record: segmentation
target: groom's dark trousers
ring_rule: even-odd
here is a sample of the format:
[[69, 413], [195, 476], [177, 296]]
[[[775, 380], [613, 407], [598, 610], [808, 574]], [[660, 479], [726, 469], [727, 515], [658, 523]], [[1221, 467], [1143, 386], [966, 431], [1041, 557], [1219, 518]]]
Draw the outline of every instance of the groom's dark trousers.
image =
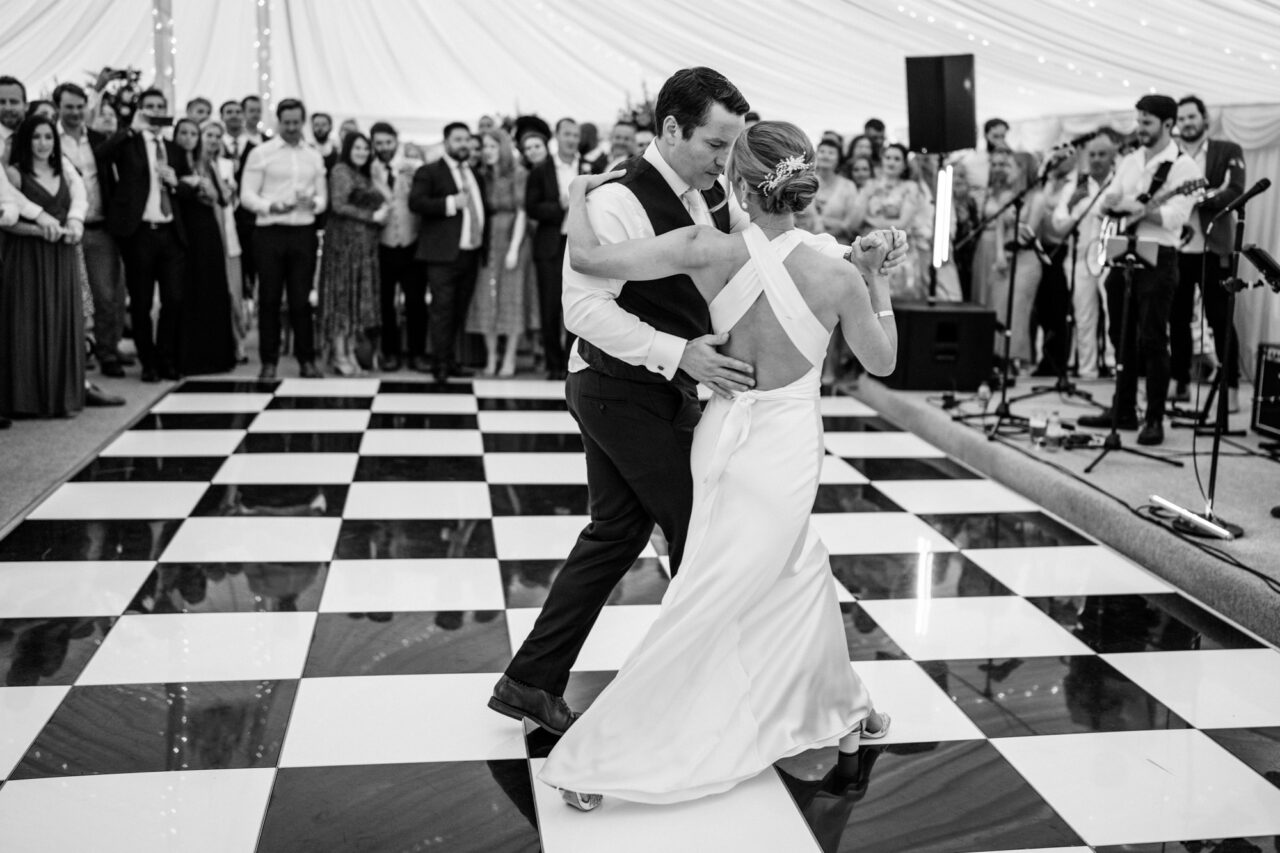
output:
[[[578, 348], [589, 367], [569, 375], [566, 386], [567, 405], [582, 431], [587, 467], [590, 519], [552, 585], [535, 626], [505, 672], [511, 678], [561, 697], [567, 684], [570, 669], [614, 587], [641, 555], [656, 522], [667, 538], [672, 575], [682, 559], [692, 505], [690, 459], [693, 431], [701, 416], [694, 380], [679, 371], [672, 380], [609, 356], [583, 340]], [[662, 331], [688, 339], [711, 333], [708, 306], [690, 279], [678, 276], [659, 281], [626, 283], [617, 299], [619, 306]], [[636, 160], [620, 182], [632, 190], [644, 208], [657, 235], [694, 223], [689, 213], [662, 176], [643, 160]], [[728, 233], [730, 223], [721, 186], [703, 193], [717, 227]]]

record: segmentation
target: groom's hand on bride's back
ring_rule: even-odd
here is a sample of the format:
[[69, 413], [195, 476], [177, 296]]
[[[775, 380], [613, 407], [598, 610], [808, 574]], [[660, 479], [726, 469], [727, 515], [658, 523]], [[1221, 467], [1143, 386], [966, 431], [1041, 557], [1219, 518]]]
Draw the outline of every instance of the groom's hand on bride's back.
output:
[[728, 332], [699, 337], [688, 341], [679, 365], [681, 370], [716, 394], [726, 398], [732, 398], [733, 394], [751, 389], [755, 384], [753, 367], [749, 364], [720, 354], [716, 348], [725, 344], [729, 338]]

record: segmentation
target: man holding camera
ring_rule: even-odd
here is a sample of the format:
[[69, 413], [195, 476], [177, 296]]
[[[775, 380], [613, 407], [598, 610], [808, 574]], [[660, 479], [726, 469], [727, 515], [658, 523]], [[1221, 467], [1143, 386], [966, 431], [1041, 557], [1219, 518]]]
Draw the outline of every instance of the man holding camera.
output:
[[[110, 170], [112, 188], [104, 207], [106, 231], [118, 241], [124, 261], [133, 335], [142, 369], [141, 381], [178, 380], [178, 339], [182, 300], [186, 242], [178, 207], [173, 201], [179, 185], [173, 164], [184, 155], [176, 145], [163, 137], [162, 130], [172, 124], [165, 93], [154, 88], [142, 92], [130, 125], [102, 144], [99, 154], [104, 170]], [[161, 302], [158, 327], [153, 331], [151, 318], [154, 294], [158, 284]]]
[[[1172, 191], [1203, 176], [1194, 159], [1183, 156], [1171, 134], [1177, 114], [1177, 102], [1165, 95], [1147, 95], [1136, 102], [1139, 148], [1120, 161], [1110, 188], [1100, 202], [1105, 214], [1135, 221], [1137, 242], [1154, 243], [1158, 247], [1155, 266], [1140, 265], [1133, 271], [1128, 308], [1125, 312], [1125, 271], [1114, 266], [1106, 282], [1111, 337], [1116, 347], [1120, 369], [1112, 404], [1119, 429], [1139, 429], [1136, 404], [1139, 361], [1145, 366], [1147, 405], [1144, 422], [1137, 440], [1140, 445], [1158, 445], [1164, 441], [1163, 422], [1170, 375], [1168, 320], [1178, 281], [1178, 249], [1182, 227], [1190, 216], [1193, 202], [1189, 195]], [[1111, 412], [1079, 418], [1081, 426], [1109, 428], [1112, 423]]]

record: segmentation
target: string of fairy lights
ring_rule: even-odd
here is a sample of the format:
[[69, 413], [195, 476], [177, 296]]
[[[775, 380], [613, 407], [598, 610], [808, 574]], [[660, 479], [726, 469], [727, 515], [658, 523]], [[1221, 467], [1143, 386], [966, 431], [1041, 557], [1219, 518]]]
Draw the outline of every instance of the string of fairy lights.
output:
[[[976, 47], [1004, 49], [1033, 59], [1039, 65], [1058, 66], [1075, 77], [1102, 81], [1110, 85], [1116, 83], [1125, 88], [1135, 88], [1138, 84], [1121, 72], [1086, 67], [1075, 54], [1054, 57], [1027, 47], [1017, 40], [984, 28], [974, 22], [952, 17], [905, 3], [896, 3], [896, 11], [909, 19], [945, 28], [952, 28], [965, 34], [965, 39]], [[1073, 0], [1087, 15], [1096, 16], [1104, 13], [1109, 17], [1108, 28], [1119, 31], [1129, 19], [1139, 28], [1150, 32], [1149, 38], [1177, 37], [1185, 40], [1193, 37], [1192, 29], [1184, 24], [1156, 20], [1144, 13], [1128, 17], [1142, 7], [1137, 4], [1108, 4], [1103, 0]], [[1199, 39], [1201, 46], [1209, 46], [1240, 66], [1241, 73], [1265, 73], [1280, 74], [1280, 56], [1268, 50], [1248, 50], [1228, 44], [1208, 45]], [[1018, 85], [1017, 93], [1035, 96], [1037, 91], [1025, 85]], [[1156, 87], [1149, 86], [1147, 92], [1156, 93]], [[1128, 20], [1116, 20], [1116, 15]], [[1111, 8], [1099, 9], [1100, 4]]]
[[[151, 0], [152, 36], [150, 47], [151, 67], [151, 79], [173, 102], [177, 51], [177, 44], [173, 10], [173, 0]], [[259, 93], [262, 99], [264, 113], [270, 114], [273, 101], [270, 0], [256, 0], [256, 34], [254, 42], [255, 58], [253, 66]]]

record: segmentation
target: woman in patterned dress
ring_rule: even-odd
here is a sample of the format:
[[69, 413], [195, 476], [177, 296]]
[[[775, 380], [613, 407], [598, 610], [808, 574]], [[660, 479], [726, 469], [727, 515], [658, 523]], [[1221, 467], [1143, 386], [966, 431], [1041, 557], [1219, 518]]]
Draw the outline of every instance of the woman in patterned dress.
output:
[[[516, 162], [514, 149], [508, 135], [499, 128], [482, 133], [482, 159], [489, 210], [490, 242], [488, 259], [479, 275], [467, 322], [467, 332], [484, 335], [488, 357], [483, 375], [509, 377], [515, 375], [517, 350], [521, 335], [526, 331], [525, 282], [527, 268], [531, 265], [531, 243], [527, 239], [527, 219], [524, 209], [524, 197], [527, 174]], [[501, 368], [498, 367], [499, 337], [505, 338]]]
[[375, 186], [371, 178], [372, 148], [369, 140], [363, 133], [353, 132], [344, 137], [340, 159], [329, 176], [329, 210], [321, 268], [320, 293], [320, 331], [330, 365], [339, 375], [350, 376], [363, 372], [354, 357], [355, 337], [364, 330], [380, 324], [377, 297], [380, 279], [378, 253], [380, 230], [389, 213], [388, 200]]

